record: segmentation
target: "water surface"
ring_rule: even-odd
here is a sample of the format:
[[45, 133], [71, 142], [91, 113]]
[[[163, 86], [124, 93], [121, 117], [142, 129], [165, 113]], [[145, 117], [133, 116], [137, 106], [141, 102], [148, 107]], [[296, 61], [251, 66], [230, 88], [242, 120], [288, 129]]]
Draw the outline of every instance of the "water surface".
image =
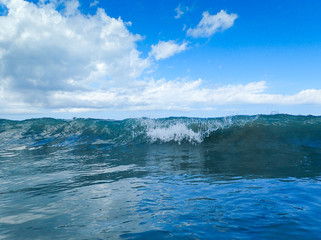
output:
[[129, 119], [121, 121], [86, 119], [61, 120], [55, 119], [34, 119], [22, 121], [0, 120], [0, 239], [319, 239], [321, 235], [321, 118], [309, 116], [270, 115], [266, 116], [241, 116], [211, 119], [174, 118], [160, 119]]

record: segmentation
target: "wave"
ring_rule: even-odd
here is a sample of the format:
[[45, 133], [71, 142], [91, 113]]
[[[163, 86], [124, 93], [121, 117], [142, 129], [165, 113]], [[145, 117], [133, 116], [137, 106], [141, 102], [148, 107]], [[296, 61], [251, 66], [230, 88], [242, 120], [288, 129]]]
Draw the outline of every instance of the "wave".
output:
[[283, 115], [274, 115], [237, 116], [221, 118], [175, 118], [151, 119], [145, 118], [120, 120], [78, 119], [66, 120], [49, 118], [31, 119], [22, 121], [0, 120], [0, 147], [7, 149], [19, 149], [19, 150], [53, 146], [55, 147], [74, 146], [82, 144], [89, 144], [93, 146], [107, 147], [118, 146], [144, 144], [191, 144], [195, 145], [210, 144], [271, 144], [282, 144], [291, 142], [291, 144], [303, 144], [315, 147], [321, 147], [321, 117], [309, 116], [301, 116]]

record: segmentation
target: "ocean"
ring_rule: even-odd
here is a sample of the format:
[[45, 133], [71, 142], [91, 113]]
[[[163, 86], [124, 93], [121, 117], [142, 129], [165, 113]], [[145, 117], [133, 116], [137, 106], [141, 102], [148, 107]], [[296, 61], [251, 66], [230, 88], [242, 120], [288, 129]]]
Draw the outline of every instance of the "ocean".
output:
[[65, 120], [48, 118], [32, 119], [22, 121], [0, 120], [0, 239], [190, 239], [321, 239], [321, 117], [280, 115], [235, 116], [222, 118], [175, 118], [153, 119], [144, 118], [119, 120], [79, 119]]

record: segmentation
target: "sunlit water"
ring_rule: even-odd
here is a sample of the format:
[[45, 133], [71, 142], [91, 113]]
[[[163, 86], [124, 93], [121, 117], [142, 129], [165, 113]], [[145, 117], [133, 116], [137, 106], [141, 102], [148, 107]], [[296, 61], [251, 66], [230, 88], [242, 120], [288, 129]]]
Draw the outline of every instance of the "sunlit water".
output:
[[228, 119], [179, 119], [107, 121], [76, 119], [71, 121], [48, 119], [39, 119], [17, 122], [1, 120], [0, 132], [0, 239], [288, 239], [321, 239], [321, 118], [278, 115], [273, 116], [239, 117]]

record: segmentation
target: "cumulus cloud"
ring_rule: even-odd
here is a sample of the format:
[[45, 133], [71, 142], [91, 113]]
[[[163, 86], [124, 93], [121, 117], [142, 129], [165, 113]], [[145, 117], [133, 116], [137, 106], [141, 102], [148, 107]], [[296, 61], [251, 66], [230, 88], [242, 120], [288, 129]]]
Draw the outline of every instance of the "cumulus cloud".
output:
[[77, 9], [81, 6], [80, 5], [78, 1], [79, 0], [69, 0], [64, 3], [65, 9], [64, 14], [67, 16], [76, 15], [74, 14], [79, 14], [79, 9]]
[[237, 14], [231, 13], [233, 14], [229, 14], [225, 11], [223, 10], [222, 10], [215, 15], [211, 15], [208, 11], [203, 12], [203, 16], [201, 20], [195, 28], [189, 28], [187, 31], [187, 35], [195, 38], [202, 37], [209, 37], [219, 31], [223, 31], [233, 26], [234, 22], [237, 18]]
[[79, 3], [75, 0], [64, 2], [64, 8], [59, 13], [55, 8], [54, 2], [44, 3], [44, 0], [37, 5], [23, 0], [8, 0], [3, 2], [8, 10], [8, 15], [0, 17], [0, 82], [7, 81], [9, 89], [19, 91], [24, 91], [27, 99], [29, 93], [33, 96], [38, 92], [61, 90], [81, 89], [100, 84], [110, 80], [118, 81], [134, 79], [139, 76], [150, 64], [149, 60], [141, 58], [135, 42], [141, 40], [141, 36], [132, 34], [128, 31], [126, 23], [121, 20], [109, 17], [103, 9], [98, 9], [96, 15], [82, 15], [78, 9]]
[[152, 49], [150, 53], [149, 52], [149, 56], [155, 56], [153, 57], [157, 60], [165, 59], [183, 51], [185, 51], [187, 48], [188, 42], [185, 42], [185, 41], [181, 44], [177, 44], [176, 42], [171, 40], [172, 41], [159, 41], [158, 44], [154, 45], [152, 45]]

